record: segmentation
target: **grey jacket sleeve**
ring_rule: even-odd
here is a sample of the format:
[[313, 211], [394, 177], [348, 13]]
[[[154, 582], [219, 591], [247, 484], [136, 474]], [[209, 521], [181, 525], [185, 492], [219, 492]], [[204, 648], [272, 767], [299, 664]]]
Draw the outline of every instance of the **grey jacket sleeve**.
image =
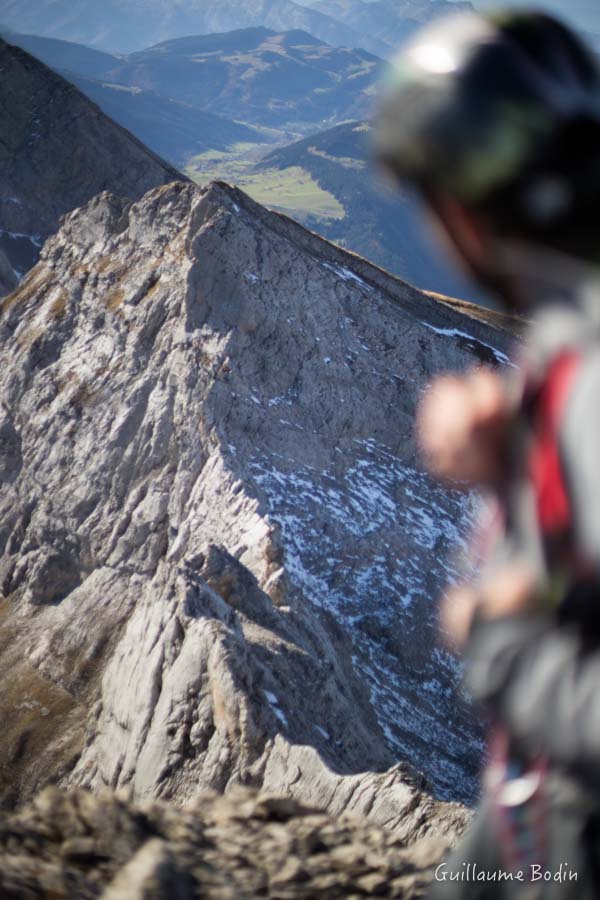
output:
[[466, 653], [465, 679], [470, 693], [503, 721], [516, 742], [525, 752], [534, 754], [543, 750], [553, 762], [593, 775], [596, 781], [600, 780], [600, 650], [584, 654], [580, 640], [576, 633], [556, 626], [549, 617], [499, 618], [488, 622], [477, 618], [473, 625]]
[[568, 401], [561, 425], [559, 440], [566, 480], [572, 504], [575, 540], [600, 573], [600, 349], [596, 348], [584, 360]]
[[[557, 625], [553, 618], [540, 615], [492, 620], [475, 619], [466, 651], [465, 681], [470, 694], [507, 725], [512, 736], [525, 752], [537, 754], [542, 749], [555, 763], [573, 768], [600, 781], [600, 649], [585, 653], [578, 633]], [[575, 540], [600, 574], [600, 348], [586, 354], [570, 396], [562, 421], [559, 439], [566, 480], [572, 505]], [[600, 616], [600, 589], [597, 609]]]

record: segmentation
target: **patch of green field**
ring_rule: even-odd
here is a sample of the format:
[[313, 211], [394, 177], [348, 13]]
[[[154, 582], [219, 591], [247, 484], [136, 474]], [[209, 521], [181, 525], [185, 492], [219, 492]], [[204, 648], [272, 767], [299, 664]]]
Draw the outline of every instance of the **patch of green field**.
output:
[[281, 169], [270, 169], [259, 172], [252, 172], [257, 157], [248, 158], [248, 149], [238, 145], [228, 153], [213, 151], [190, 158], [184, 172], [198, 184], [205, 184], [213, 180], [223, 180], [238, 185], [256, 201], [300, 219], [309, 216], [330, 220], [339, 220], [345, 217], [345, 209], [332, 194], [321, 188], [306, 169], [296, 166]]
[[345, 209], [332, 194], [322, 189], [306, 170], [299, 167], [290, 167], [282, 170], [272, 169], [244, 177], [239, 182], [240, 187], [262, 204], [299, 216], [312, 215], [327, 219], [344, 219]]
[[257, 145], [253, 143], [243, 142], [239, 142], [232, 145], [226, 150], [222, 151], [216, 150], [209, 150], [191, 157], [187, 162], [187, 166], [193, 168], [200, 167], [205, 163], [214, 160], [236, 159], [246, 157], [254, 151], [256, 151]]

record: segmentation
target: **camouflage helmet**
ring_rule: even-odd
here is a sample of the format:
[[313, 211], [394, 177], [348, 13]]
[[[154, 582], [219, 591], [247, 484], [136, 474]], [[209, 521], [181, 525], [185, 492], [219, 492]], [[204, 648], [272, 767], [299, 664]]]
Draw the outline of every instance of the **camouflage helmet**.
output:
[[600, 71], [593, 55], [573, 32], [551, 16], [541, 13], [512, 11], [493, 14], [461, 13], [435, 21], [417, 34], [391, 68], [375, 126], [375, 154], [393, 174], [420, 187], [427, 197], [443, 192], [471, 208], [484, 210], [500, 230], [536, 236], [555, 244], [556, 229], [592, 223], [597, 234], [597, 203], [600, 192]]

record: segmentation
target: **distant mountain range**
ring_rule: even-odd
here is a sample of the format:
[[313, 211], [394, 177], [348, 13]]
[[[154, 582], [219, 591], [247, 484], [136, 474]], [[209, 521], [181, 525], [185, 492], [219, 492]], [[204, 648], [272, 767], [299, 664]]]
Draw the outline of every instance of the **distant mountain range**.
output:
[[[139, 140], [202, 183], [216, 177], [239, 183], [258, 200], [293, 216], [327, 237], [424, 288], [476, 300], [472, 287], [449, 266], [431, 241], [411, 198], [391, 196], [378, 186], [369, 167], [370, 152], [367, 118], [386, 63], [365, 52], [332, 48], [304, 32], [275, 33], [263, 28], [172, 40], [127, 57], [108, 54], [66, 41], [6, 33], [8, 39], [37, 54], [71, 81], [113, 119], [134, 133]], [[265, 155], [270, 141], [283, 139], [287, 127], [313, 135]], [[216, 115], [215, 111], [256, 123], [253, 127]], [[31, 262], [27, 256], [16, 268], [22, 272]], [[26, 240], [32, 260], [39, 251]], [[31, 227], [10, 230], [30, 234]], [[262, 160], [252, 172], [253, 161], [263, 155]]]
[[204, 110], [242, 119], [249, 123], [280, 127], [289, 123], [302, 126], [338, 121], [365, 115], [372, 109], [375, 90], [385, 69], [384, 61], [364, 51], [334, 48], [303, 31], [277, 33], [261, 27], [220, 34], [183, 38], [169, 41], [129, 56], [111, 71], [110, 78], [114, 81], [156, 91]]
[[39, 36], [35, 34], [21, 33], [0, 25], [0, 35], [9, 43], [20, 47], [55, 70], [62, 69], [71, 71], [90, 78], [103, 78], [119, 63], [119, 57], [110, 53], [106, 53], [84, 45], [63, 40]]
[[195, 34], [207, 34], [241, 28], [262, 26], [276, 31], [303, 30], [335, 46], [359, 47], [384, 57], [394, 52], [398, 42], [414, 29], [418, 23], [457, 6], [446, 0], [378, 0], [374, 4], [361, 0], [320, 0], [310, 3], [287, 0], [181, 0], [177, 3], [165, 0], [108, 0], [101, 4], [88, 0], [26, 0], [3, 0], [0, 10], [0, 23], [16, 31], [43, 35], [82, 43], [113, 52], [128, 53], [165, 40]]
[[190, 156], [212, 150], [222, 150], [236, 143], [256, 143], [265, 139], [256, 130], [224, 117], [205, 112], [186, 104], [163, 97], [152, 91], [143, 90], [134, 86], [129, 87], [110, 83], [104, 83], [64, 71], [63, 75], [98, 105], [107, 115], [128, 129], [147, 146], [175, 165], [182, 167]]
[[386, 56], [394, 53], [401, 44], [422, 24], [449, 12], [461, 9], [474, 9], [471, 2], [456, 2], [450, 3], [445, 0], [369, 0], [312, 0], [306, 5], [341, 22], [348, 27], [384, 45], [386, 49], [379, 52]]
[[113, 52], [128, 53], [168, 39], [195, 34], [207, 34], [240, 28], [264, 26], [279, 31], [302, 29], [334, 45], [365, 48], [376, 53], [385, 53], [386, 45], [359, 33], [319, 11], [307, 8], [290, 0], [184, 0], [176, 4], [168, 0], [146, 0], [142, 5], [136, 0], [108, 0], [100, 4], [92, 0], [29, 0], [25, 5], [19, 0], [3, 0], [0, 10], [0, 24], [17, 31], [55, 37], [86, 44]]
[[[227, 142], [256, 140], [258, 136], [224, 121], [205, 120], [188, 107], [261, 126], [290, 127], [297, 133], [369, 115], [386, 63], [366, 51], [333, 48], [304, 31], [277, 33], [264, 28], [249, 28], [226, 33], [175, 39], [127, 56], [102, 53], [74, 43], [4, 31], [5, 38], [27, 50], [55, 69], [76, 74], [75, 82], [110, 115], [133, 131], [150, 146], [180, 162], [188, 152], [202, 152], [202, 144], [215, 148]], [[154, 92], [158, 97], [119, 90], [118, 85]], [[99, 85], [81, 81], [81, 77], [103, 82]], [[172, 101], [187, 104], [186, 108], [174, 105]]]

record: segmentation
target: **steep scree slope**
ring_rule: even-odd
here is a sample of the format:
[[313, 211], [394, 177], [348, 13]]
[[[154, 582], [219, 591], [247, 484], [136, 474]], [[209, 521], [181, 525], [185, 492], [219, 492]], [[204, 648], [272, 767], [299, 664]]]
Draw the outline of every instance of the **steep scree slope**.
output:
[[45, 243], [40, 262], [1, 306], [0, 341], [4, 363], [0, 373], [0, 689], [2, 801], [11, 806], [51, 779], [95, 788], [129, 786], [136, 796], [187, 800], [201, 786], [223, 789], [237, 781], [266, 787], [337, 812], [356, 809], [407, 834], [454, 827], [460, 811], [433, 801], [408, 763], [424, 771], [439, 797], [471, 798], [481, 746], [468, 715], [453, 699], [454, 664], [435, 644], [435, 597], [454, 570], [447, 555], [462, 544], [473, 501], [434, 486], [417, 468], [411, 430], [419, 391], [436, 370], [504, 359], [506, 334], [435, 300], [219, 183], [204, 189], [177, 182], [154, 190], [134, 204], [105, 193], [65, 218], [61, 231]]
[[[105, 116], [99, 108], [68, 82], [24, 51], [0, 39], [0, 67], [2, 74], [2, 89], [0, 97], [0, 250], [5, 253], [17, 279], [35, 263], [44, 239], [57, 230], [61, 216], [84, 203], [105, 188], [128, 198], [137, 199], [152, 187], [182, 178], [178, 172], [146, 148], [128, 132]], [[13, 286], [0, 267], [0, 296]]]

